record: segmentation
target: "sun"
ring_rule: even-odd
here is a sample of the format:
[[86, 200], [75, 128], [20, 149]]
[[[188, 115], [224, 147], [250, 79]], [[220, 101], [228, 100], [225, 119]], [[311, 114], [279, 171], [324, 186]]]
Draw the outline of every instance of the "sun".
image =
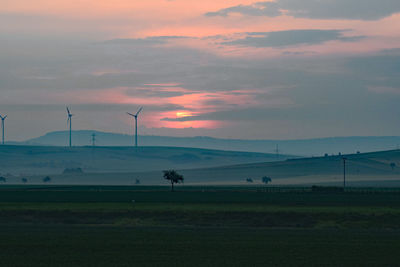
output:
[[176, 112], [176, 117], [179, 118], [188, 117], [193, 116], [193, 114], [189, 112], [185, 111], [179, 111], [181, 112]]

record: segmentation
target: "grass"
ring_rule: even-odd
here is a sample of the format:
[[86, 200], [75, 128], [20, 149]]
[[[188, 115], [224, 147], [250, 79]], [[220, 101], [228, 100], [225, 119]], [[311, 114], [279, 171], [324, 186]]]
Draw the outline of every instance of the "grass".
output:
[[200, 187], [180, 188], [178, 192], [172, 193], [165, 187], [39, 187], [8, 187], [0, 188], [0, 266], [242, 266], [397, 266], [400, 261], [400, 255], [396, 252], [400, 246], [400, 198], [397, 191], [356, 191], [327, 193], [287, 188], [279, 192], [263, 192], [255, 187]]
[[73, 187], [60, 189], [51, 187], [47, 188], [23, 190], [15, 189], [0, 190], [0, 202], [64, 202], [77, 203], [100, 202], [131, 203], [133, 199], [137, 203], [244, 203], [250, 203], [286, 206], [324, 206], [376, 206], [399, 207], [400, 203], [399, 193], [395, 192], [384, 192], [378, 191], [335, 193], [290, 191], [284, 192], [266, 192], [246, 189], [241, 190], [235, 187], [230, 190], [226, 189], [220, 191], [214, 189], [210, 190], [198, 191], [182, 189], [173, 193], [169, 192], [169, 187], [142, 187], [141, 190], [124, 190], [102, 187], [86, 187], [83, 189], [79, 187]]
[[397, 266], [400, 258], [397, 253], [400, 236], [400, 232], [356, 232], [328, 230], [279, 230], [263, 229], [259, 230], [239, 228], [232, 229], [194, 228], [142, 228], [105, 227], [93, 226], [89, 227], [53, 226], [49, 227], [37, 226], [26, 229], [22, 227], [6, 227], [1, 228], [0, 260], [3, 266], [162, 266], [323, 266]]
[[366, 207], [296, 207], [247, 204], [224, 204], [218, 205], [210, 203], [203, 204], [163, 203], [126, 204], [116, 203], [24, 203], [22, 207], [20, 203], [1, 203], [0, 208], [0, 224], [25, 224], [46, 225], [58, 224], [81, 225], [135, 226], [152, 227], [218, 227], [283, 228], [308, 228], [365, 229], [400, 229], [400, 210], [396, 208]]

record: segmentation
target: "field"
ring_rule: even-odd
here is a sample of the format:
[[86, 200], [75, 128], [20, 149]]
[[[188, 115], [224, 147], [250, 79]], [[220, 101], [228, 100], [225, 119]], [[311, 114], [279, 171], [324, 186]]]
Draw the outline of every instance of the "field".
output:
[[2, 266], [165, 266], [359, 266], [397, 266], [400, 258], [397, 251], [400, 246], [400, 188], [349, 188], [344, 192], [313, 191], [302, 187], [218, 187], [178, 186], [176, 192], [169, 192], [169, 187], [151, 186], [1, 186], [0, 191], [0, 261]]

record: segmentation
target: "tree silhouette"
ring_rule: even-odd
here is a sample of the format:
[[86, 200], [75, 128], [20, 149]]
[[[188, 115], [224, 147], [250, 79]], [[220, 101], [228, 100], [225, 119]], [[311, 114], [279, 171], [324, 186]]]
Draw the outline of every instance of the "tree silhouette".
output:
[[28, 179], [26, 178], [22, 178], [21, 180], [24, 184], [28, 182]]
[[262, 182], [266, 184], [270, 183], [272, 180], [270, 177], [266, 176], [262, 177]]
[[164, 179], [168, 180], [171, 184], [171, 190], [173, 193], [174, 189], [174, 184], [176, 183], [180, 183], [184, 181], [184, 177], [176, 172], [175, 170], [165, 170], [164, 172], [163, 170], [163, 175]]
[[0, 177], [0, 181], [5, 183], [6, 182], [6, 178], [4, 177]]
[[246, 182], [251, 183], [253, 183], [253, 179], [252, 178], [248, 178], [247, 177]]
[[51, 178], [49, 176], [45, 176], [47, 177], [43, 178], [43, 182], [46, 183], [51, 181]]

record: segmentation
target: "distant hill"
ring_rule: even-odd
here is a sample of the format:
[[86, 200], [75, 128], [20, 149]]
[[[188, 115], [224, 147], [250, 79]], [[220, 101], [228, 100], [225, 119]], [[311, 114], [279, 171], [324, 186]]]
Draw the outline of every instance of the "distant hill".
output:
[[79, 168], [84, 172], [96, 173], [105, 172], [139, 172], [168, 169], [187, 169], [255, 162], [261, 162], [279, 160], [284, 159], [289, 157], [283, 155], [278, 158], [273, 154], [246, 152], [223, 151], [217, 150], [190, 148], [168, 147], [141, 147], [137, 148], [131, 147], [71, 147], [73, 148], [50, 146], [15, 146], [7, 145], [5, 146], [0, 146], [0, 174], [24, 175], [45, 174], [60, 174], [66, 169], [75, 169]]
[[[343, 163], [341, 157], [337, 156], [330, 156], [326, 157], [289, 159], [282, 161], [244, 164], [207, 168], [203, 168], [183, 170], [177, 171], [185, 176], [185, 185], [239, 185], [260, 186], [260, 189], [267, 186], [261, 183], [261, 178], [266, 175], [272, 179], [271, 185], [287, 185], [296, 186], [327, 185], [342, 186], [343, 182]], [[400, 150], [389, 151], [370, 153], [346, 155], [347, 159], [347, 186], [379, 186], [381, 187], [400, 186]], [[161, 171], [151, 171], [149, 172], [119, 173], [85, 174], [81, 175], [60, 175], [54, 177], [54, 184], [132, 184], [133, 179], [139, 179], [143, 185], [168, 184], [163, 180]], [[251, 178], [253, 183], [246, 182], [246, 178]], [[39, 182], [38, 178], [33, 178], [33, 183], [35, 180]], [[395, 167], [391, 167], [391, 163], [395, 163]]]
[[[190, 170], [182, 170], [181, 172], [187, 177], [187, 181], [191, 180], [195, 183], [200, 181], [204, 183], [226, 182], [231, 183], [245, 183], [245, 178], [252, 178], [256, 183], [261, 184], [261, 177], [267, 176], [272, 178], [274, 184], [284, 184], [288, 185], [305, 184], [332, 184], [341, 186], [343, 179], [343, 162], [341, 156], [330, 156], [326, 157], [290, 159], [284, 161], [247, 164]], [[346, 155], [346, 172], [348, 183], [354, 185], [361, 183], [372, 185], [377, 185], [384, 181], [387, 185], [387, 181], [396, 182], [396, 186], [400, 186], [400, 150], [394, 150], [390, 151]], [[395, 165], [391, 166], [392, 162]]]
[[[258, 152], [265, 153], [274, 153], [277, 144], [281, 154], [285, 154], [309, 156], [320, 156], [326, 153], [331, 154], [345, 153], [368, 152], [388, 150], [396, 148], [400, 143], [400, 137], [396, 136], [378, 137], [338, 137], [314, 139], [294, 140], [250, 140], [228, 139], [222, 139], [207, 137], [178, 137], [156, 136], [139, 136], [139, 144], [142, 146], [163, 146], [188, 147], [236, 151]], [[133, 145], [133, 137], [128, 135], [95, 131], [85, 130], [83, 131], [73, 131], [73, 143], [77, 146], [83, 146], [91, 144], [91, 135], [95, 132], [97, 140], [97, 144], [101, 146], [129, 146]], [[63, 146], [67, 146], [68, 134], [67, 130], [66, 131], [51, 132], [43, 136], [18, 143], [10, 143], [8, 144], [27, 145], [40, 145]]]
[[[262, 189], [270, 186], [261, 184], [261, 178], [266, 175], [272, 179], [271, 185], [307, 186], [316, 185], [326, 185], [343, 186], [343, 163], [340, 156], [334, 156], [310, 158], [289, 159], [281, 161], [240, 164], [228, 164], [228, 163], [243, 160], [249, 160], [246, 154], [226, 154], [222, 151], [194, 150], [189, 151], [185, 149], [167, 148], [158, 159], [146, 162], [158, 163], [152, 167], [140, 159], [135, 163], [135, 156], [130, 157], [133, 169], [139, 170], [151, 167], [149, 171], [128, 171], [130, 168], [122, 168], [117, 171], [104, 172], [96, 173], [84, 168], [85, 173], [68, 173], [51, 175], [51, 184], [67, 185], [78, 184], [113, 185], [134, 185], [138, 179], [142, 185], [169, 185], [161, 176], [166, 163], [169, 167], [177, 167], [179, 173], [183, 174], [185, 178], [185, 185], [243, 185], [256, 186]], [[400, 150], [388, 151], [347, 155], [347, 186], [372, 186], [389, 187], [393, 186], [400, 187]], [[186, 157], [176, 157], [172, 155], [183, 155], [187, 153], [194, 154], [188, 159], [193, 160], [198, 156], [207, 162], [206, 157], [214, 157], [213, 163], [220, 164], [225, 163], [225, 166], [188, 169], [179, 168], [179, 166], [189, 167], [195, 164], [184, 164], [178, 162]], [[44, 175], [27, 175], [28, 184], [43, 184]], [[56, 160], [58, 152], [62, 158], [65, 153], [57, 147], [58, 151], [37, 151], [36, 153], [48, 154]], [[132, 150], [121, 153], [111, 153], [111, 158], [115, 158], [111, 165], [120, 161], [117, 159], [125, 153], [132, 153]], [[143, 155], [154, 157], [156, 149], [160, 152], [159, 148], [149, 148], [150, 150], [142, 151]], [[22, 183], [21, 177], [7, 177], [7, 183]], [[262, 159], [256, 155], [252, 155], [254, 161]], [[248, 177], [252, 179], [253, 183], [245, 182]], [[77, 155], [78, 151], [70, 151], [72, 155]], [[113, 170], [106, 165], [104, 169]], [[121, 167], [117, 163], [114, 167]], [[104, 153], [110, 154], [106, 149]], [[27, 152], [27, 157], [32, 152]], [[38, 164], [36, 161], [31, 164]], [[138, 168], [141, 164], [145, 165]], [[85, 162], [89, 164], [90, 160]]]

